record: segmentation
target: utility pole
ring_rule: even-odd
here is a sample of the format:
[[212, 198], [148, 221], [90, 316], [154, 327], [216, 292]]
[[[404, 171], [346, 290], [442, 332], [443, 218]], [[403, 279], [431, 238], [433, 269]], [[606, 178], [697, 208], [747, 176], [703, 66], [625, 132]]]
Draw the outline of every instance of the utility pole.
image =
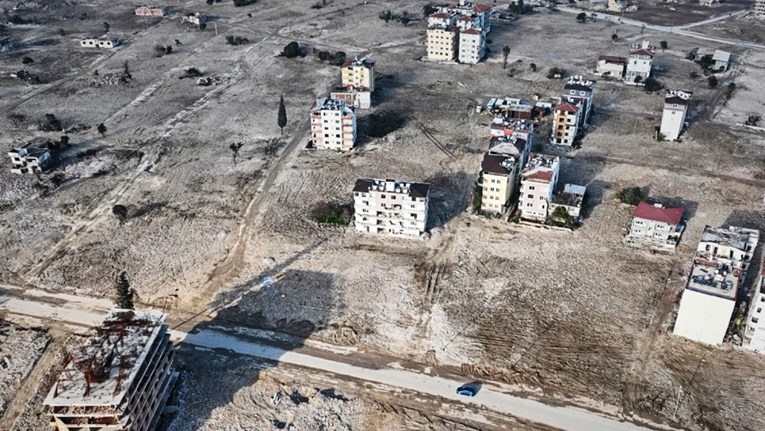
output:
[[215, 34], [217, 37], [218, 35], [217, 22], [214, 22]]

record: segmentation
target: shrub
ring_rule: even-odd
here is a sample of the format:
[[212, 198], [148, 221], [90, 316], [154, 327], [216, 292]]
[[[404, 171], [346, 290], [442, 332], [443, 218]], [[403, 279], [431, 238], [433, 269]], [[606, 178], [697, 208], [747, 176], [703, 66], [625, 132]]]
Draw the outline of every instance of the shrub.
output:
[[549, 79], [562, 79], [566, 77], [568, 72], [564, 69], [556, 67], [553, 67], [548, 70], [547, 77]]
[[57, 119], [55, 115], [48, 113], [42, 118], [38, 122], [38, 129], [42, 131], [61, 131], [63, 128], [61, 122]]
[[714, 76], [709, 76], [708, 80], [707, 81], [710, 88], [716, 88], [718, 85], [718, 79]]
[[690, 78], [695, 80], [696, 79], [700, 76], [699, 75], [697, 72], [693, 71], [691, 71], [689, 74], [689, 76]]
[[761, 118], [759, 115], [755, 115], [753, 114], [748, 116], [746, 121], [745, 124], [751, 126], [758, 126], [759, 122], [760, 122]]
[[311, 213], [311, 217], [318, 223], [323, 224], [348, 225], [351, 219], [351, 213], [349, 205], [342, 205], [335, 203], [324, 202], [315, 206]]
[[234, 6], [237, 7], [245, 6], [250, 5], [256, 3], [257, 0], [233, 0]]
[[435, 6], [434, 5], [429, 3], [424, 6], [423, 7], [423, 16], [426, 17], [435, 13], [438, 12], [439, 9]]
[[649, 77], [645, 79], [644, 84], [644, 90], [649, 93], [652, 93], [660, 90], [664, 87], [663, 86], [660, 82], [653, 78]]
[[668, 48], [668, 44], [667, 41], [663, 40], [661, 42], [660, 40], [660, 45], [663, 50], [666, 50]]
[[581, 23], [585, 23], [587, 18], [587, 17], [586, 13], [582, 12], [583, 13], [579, 13], [576, 17], [577, 22]]
[[644, 199], [643, 193], [640, 187], [627, 187], [622, 189], [616, 194], [616, 198], [622, 202], [631, 205], [636, 205]]
[[31, 57], [25, 56], [22, 60], [22, 64], [26, 65], [34, 63], [34, 61]]
[[242, 45], [249, 43], [249, 39], [245, 37], [240, 36], [228, 35], [227, 37], [226, 35], [226, 43], [233, 46]]
[[293, 41], [289, 43], [283, 48], [282, 55], [287, 58], [293, 58], [297, 57], [300, 53], [300, 48], [298, 42], [294, 41]]

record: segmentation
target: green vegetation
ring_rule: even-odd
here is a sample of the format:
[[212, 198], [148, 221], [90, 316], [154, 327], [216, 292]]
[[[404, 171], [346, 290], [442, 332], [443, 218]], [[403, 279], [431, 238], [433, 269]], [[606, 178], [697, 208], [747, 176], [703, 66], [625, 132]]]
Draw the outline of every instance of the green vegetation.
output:
[[117, 293], [117, 298], [115, 304], [117, 308], [132, 310], [134, 309], [134, 300], [133, 302], [134, 292], [131, 288], [125, 271], [122, 271], [118, 276], [115, 282], [115, 289]]
[[615, 197], [623, 203], [631, 205], [636, 205], [644, 199], [643, 190], [639, 187], [626, 187], [622, 189], [616, 193]]
[[707, 80], [709, 88], [716, 88], [718, 85], [718, 79], [714, 76], [709, 76]]
[[300, 55], [300, 48], [298, 42], [292, 41], [284, 47], [281, 55], [287, 58], [294, 58]]
[[311, 217], [317, 222], [321, 224], [331, 224], [344, 226], [350, 224], [351, 216], [350, 206], [326, 202], [318, 205], [311, 211]]
[[645, 79], [644, 84], [644, 88], [645, 92], [650, 93], [652, 93], [660, 90], [664, 87], [663, 86], [660, 82], [653, 78], [649, 77]]
[[281, 131], [281, 135], [283, 138], [283, 130], [287, 123], [287, 117], [286, 108], [284, 102], [283, 95], [280, 95], [280, 100], [278, 110], [278, 117], [277, 122], [279, 127]]

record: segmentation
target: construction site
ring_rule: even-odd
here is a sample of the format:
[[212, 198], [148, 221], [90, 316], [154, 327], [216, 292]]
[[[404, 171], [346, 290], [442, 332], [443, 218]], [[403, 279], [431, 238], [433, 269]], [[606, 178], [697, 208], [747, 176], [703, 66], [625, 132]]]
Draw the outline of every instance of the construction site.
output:
[[[568, 430], [467, 401], [317, 368], [323, 359], [370, 369], [391, 369], [462, 382], [483, 381], [491, 391], [587, 412], [655, 430], [765, 430], [765, 358], [732, 345], [706, 346], [671, 335], [678, 306], [704, 226], [738, 226], [765, 231], [765, 138], [762, 127], [765, 48], [755, 32], [765, 20], [742, 11], [746, 5], [734, 1], [717, 8], [684, 3], [676, 12], [656, 0], [628, 19], [645, 20], [647, 26], [589, 16], [580, 23], [575, 12], [538, 7], [506, 20], [493, 17], [486, 58], [475, 66], [425, 61], [426, 2], [333, 0], [294, 2], [263, 0], [239, 7], [232, 2], [173, 1], [164, 17], [135, 15], [139, 2], [116, 5], [103, 0], [0, 2], [7, 13], [0, 40], [1, 153], [35, 140], [59, 148], [54, 165], [39, 174], [17, 175], [4, 164], [0, 170], [0, 407], [0, 429], [315, 430]], [[565, 82], [548, 73], [554, 68], [596, 80], [590, 124], [576, 148], [550, 145], [551, 115], [542, 115], [534, 125], [532, 150], [560, 157], [560, 182], [587, 186], [581, 226], [572, 231], [529, 227], [474, 212], [474, 195], [483, 153], [488, 147], [492, 117], [478, 109], [494, 98], [548, 99], [559, 95]], [[351, 209], [357, 179], [388, 178], [430, 185], [426, 234], [417, 239], [358, 233], [353, 224], [318, 222], [319, 208]], [[311, 104], [338, 86], [341, 70], [317, 52], [374, 59], [376, 79], [370, 109], [356, 110], [357, 145], [349, 152], [308, 150]], [[664, 88], [694, 91], [680, 142], [656, 141], [665, 95], [594, 74], [599, 55], [626, 56], [630, 45], [646, 39], [657, 45], [653, 75]], [[685, 231], [673, 255], [636, 250], [623, 243], [635, 208], [616, 197], [631, 186], [685, 208]], [[688, 56], [694, 49], [730, 51], [733, 63], [709, 86], [708, 73]], [[126, 271], [139, 311], [110, 313], [116, 275]], [[278, 355], [212, 337], [213, 331], [286, 350]], [[122, 41], [113, 49], [82, 47], [79, 41], [103, 35]], [[197, 12], [208, 17], [203, 30], [181, 19]], [[285, 361], [299, 354], [316, 357], [315, 368]], [[283, 54], [290, 41], [298, 43], [300, 55], [290, 59]], [[280, 96], [286, 108], [286, 126], [276, 124]], [[757, 249], [750, 274], [759, 274], [762, 252]], [[504, 15], [507, 1], [491, 5]], [[36, 79], [18, 77], [19, 68]]]

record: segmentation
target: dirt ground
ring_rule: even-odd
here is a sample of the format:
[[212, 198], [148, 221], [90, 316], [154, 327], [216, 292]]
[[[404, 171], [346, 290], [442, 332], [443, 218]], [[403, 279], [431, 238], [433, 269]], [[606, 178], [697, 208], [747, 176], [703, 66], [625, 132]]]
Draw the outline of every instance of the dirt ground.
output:
[[44, 331], [24, 328], [4, 320], [0, 319], [0, 367], [2, 371], [0, 375], [0, 418], [4, 415], [7, 407], [35, 365], [45, 349], [50, 339]]
[[[369, 2], [330, 0], [327, 7], [312, 10], [311, 3], [264, 0], [251, 7], [234, 8], [229, 1], [209, 7], [198, 2], [180, 3], [178, 13], [200, 10], [215, 17], [204, 32], [181, 26], [178, 14], [164, 19], [138, 19], [127, 5], [105, 8], [103, 0], [35, 3], [41, 7], [16, 13], [35, 22], [5, 28], [12, 47], [0, 61], [0, 104], [4, 112], [24, 115], [20, 122], [0, 117], [0, 145], [4, 150], [34, 138], [57, 140], [63, 132], [41, 132], [34, 125], [46, 112], [62, 120], [72, 145], [55, 169], [37, 179], [0, 171], [0, 276], [6, 281], [96, 295], [110, 295], [115, 273], [125, 269], [142, 302], [171, 305], [179, 312], [196, 312], [211, 302], [221, 316], [238, 322], [463, 370], [466, 376], [490, 377], [562, 395], [603, 401], [640, 416], [692, 430], [764, 430], [765, 360], [736, 350], [701, 347], [668, 335], [695, 245], [705, 225], [735, 224], [764, 229], [765, 141], [761, 133], [737, 126], [749, 112], [762, 112], [762, 52], [734, 50], [734, 68], [719, 76], [719, 89], [710, 89], [700, 68], [684, 56], [702, 42], [600, 21], [577, 24], [574, 15], [542, 11], [492, 27], [489, 59], [475, 66], [424, 63], [424, 22], [386, 23], [376, 16], [385, 9], [419, 15], [425, 2]], [[538, 125], [537, 149], [562, 156], [561, 182], [588, 185], [584, 226], [573, 233], [531, 230], [466, 212], [481, 159], [475, 149], [487, 144], [489, 118], [475, 113], [475, 105], [496, 96], [557, 96], [564, 82], [544, 77], [551, 66], [591, 77], [599, 54], [625, 55], [631, 41], [669, 42], [656, 56], [656, 78], [666, 87], [694, 91], [689, 128], [680, 143], [655, 142], [652, 131], [659, 123], [663, 96], [602, 79], [597, 83], [593, 121], [579, 150], [567, 151], [545, 145], [549, 124]], [[279, 378], [260, 382], [221, 404], [207, 417], [195, 403], [211, 394], [227, 363], [221, 358], [219, 371], [207, 373], [190, 364], [179, 397], [179, 409], [190, 413], [170, 429], [239, 429], [287, 420], [309, 428], [318, 415], [340, 414], [336, 429], [367, 429], [375, 417], [406, 421], [358, 395], [341, 402]], [[304, 47], [371, 55], [377, 62], [376, 104], [372, 111], [359, 111], [360, 147], [351, 154], [300, 151], [308, 105], [339, 79], [339, 70], [311, 56], [288, 60], [276, 54], [292, 39]], [[360, 177], [395, 178], [432, 183], [429, 240], [388, 239], [357, 235], [352, 227], [320, 226], [311, 219], [311, 208], [323, 202], [350, 203], [354, 181]], [[675, 256], [653, 256], [621, 245], [633, 209], [613, 200], [613, 193], [626, 186], [646, 187], [652, 197], [670, 198], [686, 207], [689, 226]], [[78, 38], [103, 33], [103, 21], [126, 42], [117, 50], [95, 51], [79, 47]], [[313, 401], [242, 415], [276, 393], [290, 394], [294, 388]], [[372, 113], [397, 115], [396, 129], [381, 138], [371, 138]], [[278, 153], [270, 151], [272, 139], [280, 139], [276, 116], [279, 95], [284, 95], [289, 121]], [[220, 84], [205, 88], [179, 76], [191, 66], [220, 79]], [[41, 84], [25, 85], [9, 75], [22, 67], [40, 76]], [[123, 72], [126, 61], [133, 80], [126, 84], [109, 84], [105, 76]], [[453, 152], [447, 156], [423, 135], [423, 125]], [[248, 37], [247, 45], [227, 46], [226, 35]], [[173, 53], [156, 58], [154, 45], [173, 45]], [[123, 222], [111, 213], [116, 203], [130, 210]], [[737, 83], [730, 101], [721, 96], [728, 82]], [[507, 68], [501, 67], [503, 45], [511, 47]], [[108, 129], [103, 136], [94, 130], [102, 122]], [[229, 145], [244, 143], [236, 156]], [[22, 66], [25, 55], [35, 62]]]
[[711, 24], [694, 27], [694, 31], [713, 36], [718, 36], [753, 42], [761, 44], [765, 43], [765, 18], [751, 14], [741, 17], [735, 19], [719, 21]]
[[685, 1], [671, 2], [659, 0], [642, 0], [628, 2], [632, 4], [637, 5], [639, 9], [634, 12], [624, 12], [625, 17], [658, 25], [671, 26], [678, 26], [696, 22], [738, 11], [751, 7], [751, 3], [744, 0], [734, 0], [722, 2], [711, 6], [704, 6], [695, 1]]

